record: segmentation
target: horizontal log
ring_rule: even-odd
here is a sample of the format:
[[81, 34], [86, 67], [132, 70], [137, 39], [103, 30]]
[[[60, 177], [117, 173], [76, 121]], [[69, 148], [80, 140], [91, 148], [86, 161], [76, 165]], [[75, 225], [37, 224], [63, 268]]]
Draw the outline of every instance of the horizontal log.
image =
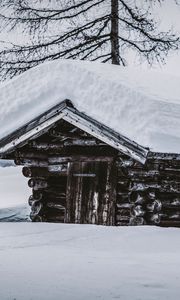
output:
[[35, 201], [36, 199], [36, 202], [42, 200], [43, 198], [43, 193], [39, 191], [33, 190], [33, 195], [32, 196]]
[[130, 168], [128, 167], [138, 168], [136, 169], [140, 168], [141, 169], [145, 167], [142, 164], [130, 157], [126, 157], [128, 156], [121, 154], [123, 153], [118, 152], [117, 157], [117, 167], [125, 167]]
[[132, 217], [144, 217], [144, 216], [146, 212], [141, 205], [135, 205], [131, 207], [131, 212], [130, 210], [131, 216]]
[[53, 173], [60, 172], [66, 172], [67, 170], [67, 164], [50, 165], [49, 166], [47, 161], [43, 161], [31, 159], [16, 159], [15, 161], [16, 165], [24, 165], [26, 167], [36, 167], [38, 168], [43, 167], [48, 169], [48, 172], [55, 172]]
[[159, 163], [155, 163], [154, 161], [147, 161], [146, 164], [146, 169], [149, 170], [159, 171]]
[[167, 199], [169, 200], [163, 200], [161, 201], [162, 209], [165, 208], [173, 208], [177, 209], [178, 207], [180, 210], [180, 199], [176, 198], [175, 198], [172, 200]]
[[30, 216], [30, 220], [31, 218], [32, 222], [42, 222], [47, 220], [42, 217], [44, 216], [36, 215], [37, 214], [34, 215], [31, 211]]
[[128, 226], [129, 225], [129, 221], [125, 222], [127, 221], [116, 221], [115, 225], [118, 226]]
[[162, 213], [147, 214], [146, 217], [147, 221], [156, 225], [156, 224], [160, 224], [165, 221], [172, 221], [170, 222], [176, 221], [180, 221], [180, 213], [177, 212], [173, 214], [171, 213], [166, 214]]
[[51, 186], [65, 186], [66, 188], [67, 179], [66, 177], [62, 177], [56, 176], [56, 175], [55, 173], [53, 177], [49, 177], [48, 180], [48, 184]]
[[145, 219], [142, 217], [131, 217], [129, 223], [129, 224], [133, 226], [136, 225], [145, 225], [146, 223]]
[[155, 213], [151, 214], [146, 214], [146, 219], [148, 224], [151, 223], [149, 224], [154, 224], [155, 225], [160, 224], [161, 219], [159, 214], [158, 213]]
[[170, 220], [163, 220], [165, 221], [161, 221], [158, 225], [164, 227], [180, 227], [180, 220], [178, 221], [172, 220], [174, 221]]
[[159, 192], [159, 190], [156, 194], [158, 199], [162, 201], [162, 202], [171, 201], [177, 199], [179, 199], [180, 201], [180, 193], [178, 192], [173, 192], [175, 193], [171, 192]]
[[117, 203], [116, 205], [117, 209], [130, 209], [132, 205], [133, 204], [127, 203]]
[[147, 162], [146, 166], [148, 170], [156, 170], [160, 172], [160, 173], [165, 172], [165, 173], [172, 170], [173, 171], [177, 171], [180, 167], [180, 161], [167, 161], [169, 162], [161, 161], [147, 161]]
[[116, 211], [116, 214], [122, 217], [122, 216], [126, 216], [130, 217], [130, 209], [128, 208], [120, 208], [118, 207]]
[[43, 197], [42, 201], [45, 206], [48, 204], [46, 203], [51, 203], [51, 202], [55, 203], [64, 207], [66, 207], [66, 197], [61, 197], [57, 195], [52, 195], [51, 193], [48, 195], [49, 194], [43, 195]]
[[130, 159], [119, 159], [118, 161], [117, 159], [116, 165], [119, 169], [124, 168], [130, 167], [134, 166], [135, 162], [134, 160]]
[[46, 199], [54, 197], [54, 198], [61, 199], [66, 199], [66, 193], [59, 191], [58, 191], [51, 189], [47, 189], [44, 193], [44, 198]]
[[45, 214], [47, 218], [52, 218], [50, 217], [59, 216], [57, 217], [62, 216], [64, 219], [65, 213], [65, 209], [61, 209], [52, 207], [47, 207], [46, 205], [46, 212]]
[[29, 147], [30, 147], [34, 148], [30, 151], [39, 150], [45, 151], [52, 150], [59, 150], [61, 153], [62, 147], [63, 149], [63, 144], [61, 143], [48, 143], [42, 142], [44, 143], [40, 142], [42, 143], [36, 141], [32, 141], [29, 145]]
[[119, 204], [124, 203], [128, 203], [129, 201], [128, 196], [128, 192], [124, 192], [126, 193], [118, 193], [116, 199], [116, 203]]
[[169, 212], [167, 213], [161, 213], [159, 214], [162, 221], [165, 220], [180, 220], [180, 212], [175, 212], [173, 213]]
[[119, 222], [129, 222], [130, 218], [130, 216], [126, 216], [118, 215], [117, 213], [116, 217], [116, 221]]
[[156, 176], [160, 175], [159, 171], [155, 170], [134, 170], [130, 169], [129, 171], [128, 169], [128, 175], [131, 179], [131, 177], [135, 177], [136, 179], [136, 177], [144, 179], [151, 178], [149, 179], [155, 178], [159, 178]]
[[37, 150], [60, 150], [60, 152], [63, 147], [72, 146], [105, 146], [106, 144], [100, 141], [93, 138], [81, 138], [77, 137], [79, 138], [70, 139], [66, 139], [61, 141], [62, 142], [54, 143], [55, 142], [47, 143], [39, 143], [35, 141], [32, 142], [30, 146]]
[[136, 192], [131, 192], [129, 195], [129, 199], [130, 203], [135, 203], [137, 205], [144, 205], [147, 201], [147, 195], [145, 194], [143, 194], [139, 192], [140, 193]]
[[38, 151], [30, 151], [30, 149], [26, 149], [28, 150], [20, 151], [21, 150], [16, 151], [15, 155], [16, 159], [34, 159], [43, 160], [47, 160], [48, 156], [47, 153], [45, 153]]
[[[80, 133], [78, 134], [75, 132], [79, 129], [76, 129], [72, 131], [69, 131], [68, 133], [68, 128], [66, 131], [62, 131], [62, 129], [55, 128], [51, 128], [48, 132], [48, 134], [50, 137], [61, 138], [59, 139], [68, 138], [74, 138], [78, 137], [77, 138], [81, 135]], [[86, 136], [88, 135], [86, 134], [85, 134]], [[83, 131], [82, 134], [83, 136]]]
[[121, 193], [121, 187], [124, 186], [129, 187], [130, 182], [129, 178], [125, 177], [123, 178], [119, 178], [118, 176], [117, 181], [117, 190], [118, 188]]
[[48, 166], [48, 162], [44, 160], [27, 159], [15, 159], [14, 161], [16, 165], [23, 165], [29, 167], [46, 167]]
[[160, 212], [162, 209], [162, 202], [156, 199], [156, 201], [155, 199], [152, 203], [148, 203], [146, 207], [146, 210], [150, 212]]
[[165, 192], [180, 193], [180, 183], [171, 182], [165, 183], [162, 182], [161, 184], [153, 183], [135, 183], [135, 182], [131, 184], [130, 190], [133, 191], [145, 191], [149, 189], [157, 190], [157, 191], [161, 192]]
[[177, 192], [180, 192], [180, 182], [170, 181], [163, 181], [161, 184], [160, 192], [162, 188], [163, 191]]
[[64, 212], [65, 211], [65, 207], [60, 204], [53, 202], [47, 202], [46, 205], [47, 207], [52, 208], [63, 211]]
[[117, 171], [118, 171], [117, 174], [118, 178], [122, 177], [122, 180], [127, 178], [128, 174], [128, 169], [124, 167], [120, 167], [122, 168], [118, 168]]
[[147, 191], [147, 196], [149, 200], [156, 200], [157, 196], [156, 197], [156, 192], [152, 191]]
[[51, 168], [40, 167], [42, 168], [34, 167], [23, 167], [22, 172], [25, 177], [42, 177], [46, 178], [50, 176], [66, 176], [67, 174], [67, 172], [62, 170], [61, 172], [57, 170], [56, 166]]
[[80, 162], [97, 161], [112, 161], [113, 159], [113, 157], [109, 156], [78, 156], [80, 155], [72, 156], [74, 155], [65, 157], [67, 156], [59, 157], [61, 156], [53, 157], [49, 157], [48, 162], [49, 160], [49, 164], [61, 164], [71, 162], [77, 161]]
[[33, 197], [32, 195], [31, 195], [28, 200], [29, 207], [30, 206], [32, 206], [33, 202], [36, 201]]
[[48, 187], [48, 183], [47, 181], [35, 178], [31, 178], [30, 180], [29, 178], [28, 185], [30, 187], [35, 189], [33, 190], [40, 189], [46, 189]]
[[180, 160], [180, 154], [172, 153], [165, 153], [153, 152], [149, 152], [148, 155], [148, 160], [163, 160], [167, 161], [168, 160], [172, 161], [176, 160]]
[[175, 170], [171, 169], [172, 170], [165, 169], [167, 170], [160, 171], [159, 179], [165, 181], [165, 180], [170, 181], [175, 181], [180, 182], [180, 172], [179, 170]]
[[46, 189], [40, 190], [34, 190], [33, 188], [33, 196], [34, 200], [38, 200], [39, 201], [43, 199], [43, 201], [48, 201], [48, 199], [53, 199], [51, 198], [57, 199], [61, 199], [59, 200], [66, 199], [66, 192], [60, 190], [56, 190], [49, 188]]
[[47, 204], [52, 202], [53, 203], [60, 205], [64, 207], [66, 207], [66, 197], [63, 196], [62, 198], [61, 196], [50, 193], [48, 194], [43, 194], [43, 197], [41, 201], [42, 201], [45, 206], [47, 206]]
[[46, 216], [46, 222], [50, 222], [54, 223], [58, 222], [56, 223], [64, 223], [65, 217], [63, 216], [59, 216], [55, 215], [53, 216]]
[[154, 176], [152, 172], [151, 171], [151, 175], [146, 172], [146, 175], [142, 174], [144, 173], [139, 174], [135, 174], [135, 172], [132, 172], [132, 174], [128, 175], [132, 182], [136, 183], [140, 182], [141, 183], [147, 184], [149, 183], [154, 184], [158, 182], [166, 182], [168, 183], [170, 181], [180, 182], [180, 173], [174, 172], [175, 173], [165, 172], [160, 172], [154, 171]]
[[40, 212], [41, 210], [42, 212], [43, 206], [42, 202], [38, 201], [39, 202], [34, 202], [31, 207], [31, 214], [34, 216], [38, 215]]
[[47, 168], [43, 168], [31, 167], [32, 168], [28, 167], [23, 167], [22, 170], [23, 175], [26, 177], [46, 177], [50, 176], [50, 173]]
[[58, 165], [49, 165], [48, 167], [48, 171], [54, 173], [60, 173], [58, 172], [65, 174], [66, 174], [67, 170], [67, 164], [60, 164]]

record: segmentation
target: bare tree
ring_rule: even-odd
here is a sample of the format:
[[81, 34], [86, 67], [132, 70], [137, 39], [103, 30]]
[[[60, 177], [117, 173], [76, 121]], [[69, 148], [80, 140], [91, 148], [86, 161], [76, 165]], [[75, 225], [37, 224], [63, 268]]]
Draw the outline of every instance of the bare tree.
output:
[[83, 60], [87, 59], [93, 61], [98, 60], [102, 62], [110, 61], [114, 64], [126, 64], [125, 55], [127, 50], [132, 49], [142, 58], [144, 58], [151, 64], [155, 61], [162, 62], [170, 50], [178, 49], [179, 43], [179, 39], [171, 31], [167, 32], [158, 31], [157, 23], [150, 13], [154, 5], [163, 1], [157, 0], [144, 0], [145, 8], [136, 4], [143, 1], [131, 0], [45, 0], [5, 0], [0, 2], [0, 16], [2, 28], [13, 32], [18, 30], [27, 36], [17, 43], [2, 44], [2, 49], [0, 52], [0, 64], [1, 70], [0, 75], [2, 79], [13, 76], [41, 63], [48, 60], [54, 60], [60, 58], [79, 58]]

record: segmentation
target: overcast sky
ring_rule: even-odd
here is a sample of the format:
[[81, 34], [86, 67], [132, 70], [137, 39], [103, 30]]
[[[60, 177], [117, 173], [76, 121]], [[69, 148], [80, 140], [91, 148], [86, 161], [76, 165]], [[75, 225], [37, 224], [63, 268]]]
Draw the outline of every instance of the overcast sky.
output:
[[[173, 25], [174, 29], [179, 35], [180, 37], [180, 0], [177, 1], [179, 1], [179, 5], [176, 5], [174, 0], [165, 0], [164, 4], [160, 7], [157, 10], [157, 14], [160, 16], [161, 20], [161, 26], [167, 30]], [[174, 52], [170, 54], [167, 60], [167, 64], [164, 66], [155, 66], [155, 68], [172, 73], [177, 73], [180, 77], [180, 49], [178, 52]]]

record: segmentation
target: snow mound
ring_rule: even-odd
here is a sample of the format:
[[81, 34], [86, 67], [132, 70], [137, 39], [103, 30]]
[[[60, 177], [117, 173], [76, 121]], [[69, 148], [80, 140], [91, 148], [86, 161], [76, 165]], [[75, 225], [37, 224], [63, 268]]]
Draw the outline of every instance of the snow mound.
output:
[[30, 217], [29, 216], [30, 212], [30, 208], [29, 208], [28, 204], [24, 204], [22, 205], [18, 205], [14, 207], [4, 208], [0, 208], [0, 222], [25, 222], [30, 221]]
[[1, 107], [0, 116], [0, 138], [2, 138], [55, 105], [65, 99], [70, 99], [78, 109], [84, 112], [120, 133], [141, 144], [150, 148], [155, 151], [166, 152], [180, 152], [180, 77], [151, 71], [144, 71], [137, 69], [126, 67], [115, 66], [107, 64], [84, 62], [76, 60], [56, 60], [56, 61], [43, 64], [30, 70], [10, 81], [6, 83], [1, 84], [0, 91], [0, 103]]
[[[21, 220], [22, 219], [20, 215], [21, 213], [21, 206], [28, 202], [28, 198], [29, 198], [31, 191], [29, 187], [28, 189], [27, 182], [27, 178], [25, 178], [22, 174], [22, 168], [20, 167], [8, 167], [4, 168], [0, 167], [0, 220], [7, 217], [7, 219], [5, 220], [11, 219], [10, 216], [16, 215], [17, 219], [19, 215]], [[27, 209], [25, 207], [22, 212], [22, 214], [26, 214], [25, 210]]]

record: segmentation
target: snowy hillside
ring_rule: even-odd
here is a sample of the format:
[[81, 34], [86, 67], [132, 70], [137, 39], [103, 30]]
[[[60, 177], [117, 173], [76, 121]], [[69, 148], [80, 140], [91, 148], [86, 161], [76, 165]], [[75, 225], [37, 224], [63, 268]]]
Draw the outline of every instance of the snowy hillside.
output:
[[166, 229], [151, 227], [107, 227], [88, 225], [48, 224], [26, 223], [0, 224], [1, 239], [0, 250], [0, 278], [0, 299], [5, 300], [59, 300], [93, 300], [97, 299], [110, 300], [116, 299], [127, 300], [180, 300], [179, 284], [180, 280], [180, 229]]
[[156, 151], [169, 152], [179, 152], [180, 136], [180, 77], [151, 71], [141, 71], [138, 69], [126, 68], [104, 64], [80, 61], [62, 60], [55, 60], [57, 61], [43, 64], [28, 71], [7, 83], [2, 84], [0, 90], [0, 103], [1, 107], [0, 116], [0, 138], [13, 131], [26, 123], [56, 104], [67, 98], [71, 100], [77, 108], [133, 140]]

